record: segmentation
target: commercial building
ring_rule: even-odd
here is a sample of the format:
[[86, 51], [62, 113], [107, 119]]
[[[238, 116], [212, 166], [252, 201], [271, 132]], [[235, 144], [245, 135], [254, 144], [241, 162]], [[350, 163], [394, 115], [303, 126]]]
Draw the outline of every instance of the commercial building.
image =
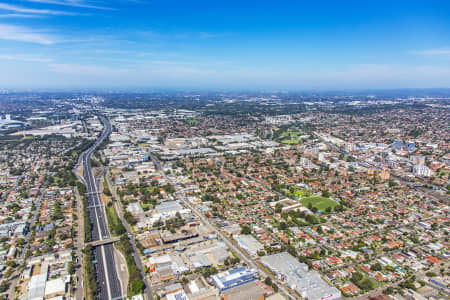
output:
[[218, 300], [220, 299], [218, 289], [208, 284], [202, 277], [196, 279], [189, 282], [188, 287], [188, 291], [187, 295], [190, 300]]
[[393, 144], [392, 145], [392, 149], [397, 150], [398, 150], [402, 149], [403, 145], [403, 141], [401, 140], [394, 140]]
[[295, 258], [287, 252], [283, 252], [261, 258], [261, 263], [273, 271], [278, 277], [282, 281], [292, 289], [298, 292], [301, 297], [311, 300], [336, 300], [341, 299], [341, 292], [337, 289], [328, 285], [320, 276], [316, 271], [309, 271], [308, 266], [305, 264], [301, 263]]
[[189, 299], [184, 290], [183, 290], [173, 293], [167, 294], [166, 299], [169, 300], [189, 300]]
[[62, 278], [62, 277], [55, 279], [47, 281], [45, 288], [45, 296], [46, 298], [50, 298], [58, 296], [64, 296], [66, 292], [66, 287], [68, 282], [70, 282], [70, 276], [66, 276], [68, 277]]
[[168, 218], [173, 217], [175, 216], [177, 212], [181, 214], [186, 212], [186, 209], [181, 205], [179, 201], [167, 201], [160, 204], [155, 207], [156, 211], [164, 218]]
[[422, 164], [418, 164], [420, 165], [416, 165], [413, 167], [413, 171], [414, 175], [422, 177], [430, 177], [432, 174], [431, 170], [426, 166]]
[[250, 255], [255, 256], [257, 255], [257, 252], [264, 249], [264, 246], [260, 243], [251, 235], [237, 235], [233, 237], [237, 242], [239, 246], [240, 247], [249, 253]]
[[45, 290], [48, 273], [44, 272], [38, 275], [32, 276], [30, 281], [28, 284], [28, 296], [22, 300], [40, 300], [44, 299], [45, 294]]
[[415, 146], [415, 142], [411, 141], [404, 141], [404, 142], [401, 140], [394, 140], [394, 141], [392, 145], [392, 149], [396, 150], [400, 150], [403, 149], [408, 151], [411, 152], [415, 151], [416, 147]]
[[258, 280], [258, 274], [257, 270], [253, 269], [248, 269], [244, 267], [239, 267], [234, 269], [233, 269], [222, 272], [212, 276], [212, 283], [218, 288], [220, 292], [248, 283], [253, 281]]
[[199, 156], [216, 153], [216, 151], [211, 148], [195, 148], [193, 149], [179, 149], [175, 151], [177, 155], [184, 156]]
[[[3, 224], [0, 225], [0, 236], [3, 237], [11, 236], [15, 235], [17, 236], [19, 232], [25, 232], [28, 226], [28, 222], [24, 221], [17, 221], [19, 222], [14, 222]], [[18, 232], [16, 230], [19, 228]]]
[[415, 151], [416, 147], [415, 149], [415, 142], [406, 142], [405, 140], [404, 147], [405, 149], [411, 152]]
[[223, 297], [224, 300], [246, 300], [250, 299], [255, 300], [264, 300], [265, 291], [264, 290], [259, 284], [258, 286], [258, 282], [251, 282], [246, 284], [238, 286], [234, 288], [227, 290], [222, 293]]

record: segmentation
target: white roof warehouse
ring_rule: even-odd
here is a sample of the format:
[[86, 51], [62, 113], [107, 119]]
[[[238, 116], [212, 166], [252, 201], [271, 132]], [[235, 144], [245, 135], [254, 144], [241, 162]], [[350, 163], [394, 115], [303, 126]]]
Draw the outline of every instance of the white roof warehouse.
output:
[[341, 292], [334, 287], [330, 287], [320, 276], [318, 272], [314, 271], [308, 271], [308, 265], [301, 263], [293, 256], [286, 252], [271, 255], [260, 258], [262, 263], [269, 268], [291, 288], [299, 293], [304, 298], [311, 300], [337, 300], [341, 299]]

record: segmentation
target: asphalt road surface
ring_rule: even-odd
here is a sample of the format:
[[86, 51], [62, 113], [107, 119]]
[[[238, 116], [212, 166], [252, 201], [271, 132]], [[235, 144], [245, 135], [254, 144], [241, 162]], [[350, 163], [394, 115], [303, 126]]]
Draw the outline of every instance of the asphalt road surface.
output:
[[[87, 151], [82, 154], [83, 172], [83, 177], [87, 193], [87, 200], [89, 219], [92, 225], [92, 236], [91, 241], [103, 240], [110, 237], [107, 225], [105, 211], [101, 200], [98, 183], [94, 178], [91, 166], [90, 159], [92, 154], [99, 145], [108, 137], [111, 132], [111, 126], [108, 120], [102, 116], [98, 116], [104, 125], [104, 129], [101, 135], [91, 147]], [[107, 245], [97, 246], [93, 248], [94, 266], [98, 289], [97, 294], [97, 299], [122, 299], [122, 292], [120, 282], [117, 273], [114, 258], [114, 249], [112, 243]]]
[[118, 215], [124, 226], [128, 235], [130, 244], [132, 245], [134, 259], [137, 267], [145, 284], [145, 288], [144, 292], [146, 296], [146, 300], [154, 300], [151, 287], [143, 266], [140, 256], [139, 251], [137, 248], [135, 241], [133, 237], [133, 233], [130, 226], [126, 220], [123, 215], [123, 210], [122, 205], [116, 192], [114, 188], [109, 175], [105, 177], [113, 196], [117, 201], [115, 202], [116, 208]]

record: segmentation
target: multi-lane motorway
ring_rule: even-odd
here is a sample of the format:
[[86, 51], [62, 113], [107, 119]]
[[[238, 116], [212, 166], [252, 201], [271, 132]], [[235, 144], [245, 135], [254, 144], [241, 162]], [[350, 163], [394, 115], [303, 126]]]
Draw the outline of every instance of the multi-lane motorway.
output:
[[133, 232], [129, 224], [124, 217], [123, 212], [123, 208], [115, 189], [111, 180], [110, 174], [107, 174], [106, 181], [112, 193], [114, 199], [117, 199], [114, 203], [117, 212], [119, 217], [123, 224], [126, 230], [129, 240], [131, 247], [132, 247], [134, 260], [144, 282], [145, 286], [144, 292], [147, 300], [154, 300], [153, 296], [150, 283], [149, 282], [142, 263], [139, 252], [137, 248], [136, 243], [133, 237]]
[[[99, 145], [108, 137], [111, 132], [111, 126], [108, 119], [102, 116], [98, 116], [104, 125], [103, 132], [92, 146], [82, 154], [83, 172], [83, 179], [86, 186], [87, 195], [87, 210], [89, 215], [89, 219], [92, 225], [92, 241], [96, 241], [110, 238], [106, 220], [106, 216], [100, 195], [99, 182], [94, 177], [92, 170], [90, 161], [92, 154]], [[117, 273], [114, 257], [114, 249], [112, 244], [97, 246], [93, 247], [94, 265], [98, 289], [97, 294], [97, 299], [121, 299], [123, 295], [120, 282]]]

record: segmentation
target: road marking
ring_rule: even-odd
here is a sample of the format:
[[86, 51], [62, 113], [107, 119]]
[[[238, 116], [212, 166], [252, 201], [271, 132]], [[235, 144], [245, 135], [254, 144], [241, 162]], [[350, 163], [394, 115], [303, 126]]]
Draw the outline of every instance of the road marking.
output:
[[[104, 238], [102, 227], [100, 226], [99, 215], [96, 209], [104, 206], [99, 202], [99, 195], [100, 193], [97, 189], [96, 182], [93, 177], [90, 161], [91, 156], [96, 147], [100, 144], [97, 140], [91, 148], [87, 150], [83, 157], [83, 163], [85, 168], [87, 183], [88, 190], [91, 190], [86, 194], [91, 195], [91, 199], [94, 204], [87, 208], [94, 208], [97, 226], [100, 242], [106, 237], [106, 234]], [[103, 265], [108, 297], [111, 299], [112, 298], [110, 285], [109, 278], [108, 268], [107, 266], [104, 245], [101, 245], [100, 248], [101, 249]], [[109, 126], [108, 127], [105, 121], [105, 127], [106, 131], [101, 135], [100, 139], [103, 143], [104, 138], [108, 135], [105, 133], [109, 131]], [[124, 297], [122, 296], [113, 299], [121, 299]], [[121, 294], [121, 287], [120, 292]]]

